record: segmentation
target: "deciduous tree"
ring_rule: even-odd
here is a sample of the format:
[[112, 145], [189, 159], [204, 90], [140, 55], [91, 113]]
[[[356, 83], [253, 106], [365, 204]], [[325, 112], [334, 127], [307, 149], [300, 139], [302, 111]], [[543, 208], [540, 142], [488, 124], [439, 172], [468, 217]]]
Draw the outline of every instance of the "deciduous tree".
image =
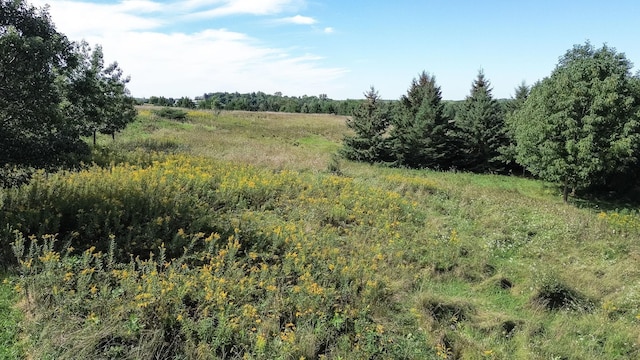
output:
[[518, 161], [534, 174], [546, 180], [562, 184], [564, 188], [563, 199], [567, 201], [569, 189], [583, 189], [591, 185], [604, 182], [609, 175], [638, 164], [638, 144], [640, 140], [638, 105], [638, 94], [633, 84], [638, 80], [631, 75], [632, 66], [623, 53], [605, 45], [597, 50], [588, 42], [583, 45], [576, 45], [562, 57], [552, 74], [534, 86], [522, 109], [517, 112], [514, 119]]
[[23, 163], [33, 165], [40, 165], [44, 162], [53, 162], [62, 161], [63, 154], [71, 150], [79, 150], [83, 146], [78, 140], [78, 130], [63, 117], [59, 107], [61, 96], [56, 79], [60, 76], [64, 76], [76, 65], [72, 43], [62, 34], [57, 31], [46, 10], [36, 8], [23, 1], [7, 0], [0, 0], [0, 163]]

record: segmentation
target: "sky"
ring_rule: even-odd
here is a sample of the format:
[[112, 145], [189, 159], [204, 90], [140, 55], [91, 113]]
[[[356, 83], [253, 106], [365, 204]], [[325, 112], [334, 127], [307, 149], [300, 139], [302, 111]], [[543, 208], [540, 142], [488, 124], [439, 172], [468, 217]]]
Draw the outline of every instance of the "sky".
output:
[[492, 85], [494, 98], [510, 98], [520, 83], [532, 84], [551, 74], [561, 56], [575, 45], [590, 41], [596, 48], [606, 44], [625, 54], [631, 62], [640, 64], [640, 0], [546, 0], [524, 1], [500, 0], [367, 0], [198, 0], [176, 1], [136, 0], [27, 0], [38, 7], [48, 4], [51, 17], [58, 30], [74, 41], [86, 40], [92, 45], [101, 44], [107, 64], [115, 60], [131, 79], [128, 87], [134, 97], [193, 97], [213, 92], [261, 92], [296, 96], [325, 94], [331, 99], [359, 99], [373, 85], [383, 99], [397, 99], [407, 92], [412, 80], [424, 71], [435, 76], [444, 100], [462, 100], [468, 95], [473, 81], [481, 68]]

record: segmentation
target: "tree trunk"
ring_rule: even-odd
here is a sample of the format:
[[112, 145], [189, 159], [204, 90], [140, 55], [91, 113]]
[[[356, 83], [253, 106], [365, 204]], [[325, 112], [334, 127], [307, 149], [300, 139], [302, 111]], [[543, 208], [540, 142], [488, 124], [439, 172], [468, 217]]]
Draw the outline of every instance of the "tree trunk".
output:
[[93, 134], [93, 145], [95, 148], [96, 144], [96, 132], [94, 129]]
[[566, 203], [568, 202], [568, 198], [569, 190], [568, 182], [566, 179], [564, 182], [563, 199], [564, 203]]

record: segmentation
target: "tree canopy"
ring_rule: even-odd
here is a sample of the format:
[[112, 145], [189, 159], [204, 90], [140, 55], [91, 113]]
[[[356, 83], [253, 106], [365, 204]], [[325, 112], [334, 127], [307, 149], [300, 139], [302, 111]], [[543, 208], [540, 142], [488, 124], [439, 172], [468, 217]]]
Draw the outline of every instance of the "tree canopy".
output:
[[517, 145], [517, 160], [532, 173], [546, 180], [563, 184], [565, 202], [570, 188], [582, 189], [591, 185], [604, 182], [610, 174], [621, 171], [637, 162], [639, 134], [638, 93], [634, 87], [637, 80], [631, 73], [632, 65], [623, 54], [605, 45], [597, 50], [589, 43], [575, 46], [564, 55], [551, 75], [535, 85], [521, 109], [515, 113], [513, 123]]
[[70, 154], [86, 153], [88, 148], [79, 137], [99, 131], [112, 134], [121, 129], [136, 116], [133, 101], [125, 86], [127, 82], [117, 64], [103, 68], [102, 52], [99, 46], [92, 52], [86, 43], [75, 43], [57, 31], [46, 10], [29, 5], [24, 1], [0, 0], [0, 163], [7, 164], [47, 165], [62, 163], [69, 159]]

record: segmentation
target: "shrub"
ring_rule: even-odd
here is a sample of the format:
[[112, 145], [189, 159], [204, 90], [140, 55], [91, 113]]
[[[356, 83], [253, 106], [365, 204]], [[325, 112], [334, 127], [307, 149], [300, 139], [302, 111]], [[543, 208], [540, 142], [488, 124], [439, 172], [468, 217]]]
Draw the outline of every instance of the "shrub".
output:
[[168, 119], [173, 120], [183, 121], [186, 120], [187, 116], [187, 112], [183, 110], [179, 109], [172, 108], [166, 107], [164, 107], [158, 110], [154, 110], [153, 113], [157, 116]]

